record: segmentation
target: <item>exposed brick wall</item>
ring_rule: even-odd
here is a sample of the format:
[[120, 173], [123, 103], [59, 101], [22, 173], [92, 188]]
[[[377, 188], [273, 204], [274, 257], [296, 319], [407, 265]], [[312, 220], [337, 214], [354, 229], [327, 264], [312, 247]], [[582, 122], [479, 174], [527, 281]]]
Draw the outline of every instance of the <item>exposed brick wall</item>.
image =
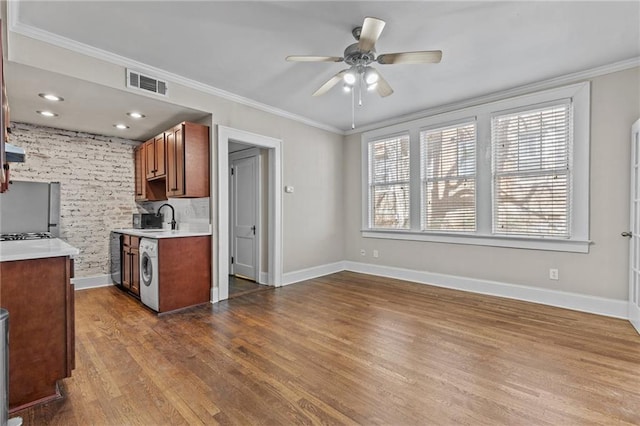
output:
[[13, 122], [10, 142], [26, 150], [26, 163], [13, 163], [11, 175], [14, 180], [49, 182], [56, 181], [61, 182], [61, 220], [60, 237], [81, 251], [75, 262], [75, 272], [77, 277], [95, 276], [109, 273], [109, 234], [111, 229], [131, 227], [132, 213], [137, 212], [134, 196], [134, 167], [133, 150], [140, 142], [117, 138]]

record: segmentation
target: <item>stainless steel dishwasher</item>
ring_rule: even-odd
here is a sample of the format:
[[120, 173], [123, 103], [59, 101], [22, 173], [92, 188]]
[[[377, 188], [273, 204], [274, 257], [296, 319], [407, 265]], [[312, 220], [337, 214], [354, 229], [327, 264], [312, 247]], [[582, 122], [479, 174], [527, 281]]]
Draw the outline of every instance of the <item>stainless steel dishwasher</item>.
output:
[[121, 261], [121, 251], [122, 253], [121, 238], [122, 234], [112, 231], [110, 235], [110, 272], [112, 281], [116, 284], [120, 285], [122, 284]]

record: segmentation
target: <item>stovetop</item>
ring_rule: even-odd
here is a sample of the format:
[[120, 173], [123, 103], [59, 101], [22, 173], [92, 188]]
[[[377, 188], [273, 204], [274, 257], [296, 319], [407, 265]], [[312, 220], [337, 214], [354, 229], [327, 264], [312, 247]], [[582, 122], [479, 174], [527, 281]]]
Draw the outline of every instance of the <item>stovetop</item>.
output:
[[47, 232], [26, 232], [24, 233], [16, 233], [0, 234], [0, 241], [10, 241], [27, 240], [44, 239], [48, 239], [53, 238], [51, 234]]

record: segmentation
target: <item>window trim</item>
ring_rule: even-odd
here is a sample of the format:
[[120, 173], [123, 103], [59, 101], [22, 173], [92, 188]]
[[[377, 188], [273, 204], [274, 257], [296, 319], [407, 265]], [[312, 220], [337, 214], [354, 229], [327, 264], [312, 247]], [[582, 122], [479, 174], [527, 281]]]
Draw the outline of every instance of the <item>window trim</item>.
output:
[[[478, 143], [477, 138], [478, 134], [477, 127], [477, 117], [473, 116], [465, 120], [459, 120], [453, 123], [449, 123], [442, 126], [430, 126], [427, 128], [421, 128], [418, 133], [420, 137], [418, 142], [420, 145], [420, 209], [424, 206], [426, 201], [424, 185], [429, 183], [429, 178], [424, 176], [426, 172], [423, 160], [427, 158], [423, 151], [423, 147], [421, 134], [436, 130], [444, 130], [454, 128], [459, 128], [468, 125], [473, 125], [475, 131], [474, 144], [474, 172], [472, 176], [474, 183], [474, 231], [466, 231], [476, 233], [477, 229], [477, 171]], [[428, 223], [424, 221], [425, 213], [428, 217], [428, 213], [420, 210], [420, 232], [441, 232], [454, 234], [465, 231], [455, 231], [451, 230], [447, 231], [429, 230]], [[456, 180], [471, 176], [471, 175], [457, 175], [449, 179]], [[431, 181], [447, 181], [448, 178], [435, 179]]]
[[[476, 105], [457, 110], [413, 120], [365, 132], [361, 136], [362, 203], [361, 226], [362, 237], [435, 242], [585, 253], [589, 252], [589, 190], [590, 132], [590, 81], [579, 83]], [[573, 112], [573, 175], [570, 225], [570, 238], [563, 238], [492, 235], [491, 117], [503, 111], [515, 111], [570, 98], [572, 102]], [[472, 117], [476, 117], [476, 229], [475, 233], [454, 232], [420, 231], [420, 132], [429, 128], [442, 127], [467, 120]], [[410, 140], [410, 230], [380, 230], [368, 228], [368, 142], [392, 136], [409, 132]]]
[[[386, 142], [397, 139], [401, 140], [406, 137], [408, 139], [409, 147], [410, 149], [411, 139], [408, 132], [403, 132], [390, 137], [381, 138], [370, 140], [367, 144], [367, 165], [368, 163], [367, 188], [367, 206], [368, 210], [367, 225], [368, 229], [383, 230], [388, 230], [392, 231], [399, 230], [410, 230], [412, 225], [411, 222], [411, 206], [409, 206], [408, 228], [376, 228], [372, 226], [374, 219], [374, 211], [373, 209], [374, 199], [372, 195], [372, 189], [379, 186], [402, 185], [406, 182], [406, 184], [410, 189], [411, 185], [411, 175], [407, 181], [400, 180], [382, 183], [377, 184], [373, 182], [372, 155], [373, 157], [372, 145], [378, 142]], [[411, 153], [409, 150], [409, 171], [411, 174]], [[411, 199], [411, 194], [409, 194], [409, 199]]]

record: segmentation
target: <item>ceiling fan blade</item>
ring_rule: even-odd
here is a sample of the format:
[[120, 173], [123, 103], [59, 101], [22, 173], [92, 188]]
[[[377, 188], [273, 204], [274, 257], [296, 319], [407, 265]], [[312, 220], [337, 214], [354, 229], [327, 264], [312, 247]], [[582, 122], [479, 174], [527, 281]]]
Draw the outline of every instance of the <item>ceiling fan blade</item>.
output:
[[326, 93], [338, 83], [342, 79], [344, 75], [349, 69], [346, 69], [339, 72], [332, 77], [326, 82], [317, 90], [313, 94], [312, 96], [320, 96]]
[[385, 21], [372, 17], [366, 17], [362, 26], [358, 46], [359, 49], [366, 52], [371, 50], [374, 46], [382, 32], [385, 25]]
[[377, 83], [376, 88], [377, 93], [382, 97], [386, 97], [390, 95], [394, 92], [393, 90], [387, 81], [378, 72], [378, 79]]
[[299, 55], [292, 55], [286, 57], [286, 61], [297, 62], [341, 62], [345, 59], [341, 57], [325, 56], [321, 56]]
[[381, 64], [409, 64], [432, 63], [439, 63], [442, 57], [442, 51], [438, 50], [426, 51], [404, 52], [386, 54], [382, 54], [377, 57], [377, 62]]

